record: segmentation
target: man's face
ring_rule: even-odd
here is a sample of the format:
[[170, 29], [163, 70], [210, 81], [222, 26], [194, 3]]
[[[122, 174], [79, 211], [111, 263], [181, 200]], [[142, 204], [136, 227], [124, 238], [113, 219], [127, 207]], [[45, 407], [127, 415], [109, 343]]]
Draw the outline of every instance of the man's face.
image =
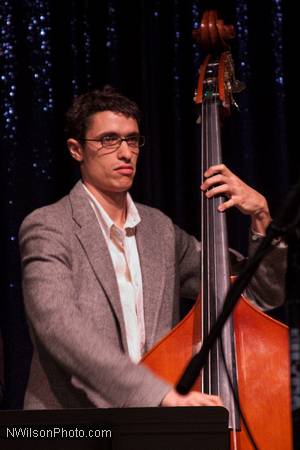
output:
[[[123, 141], [117, 150], [113, 150], [101, 147], [101, 143], [93, 141], [85, 141], [84, 147], [80, 145], [77, 140], [69, 139], [68, 143], [71, 154], [76, 160], [80, 161], [81, 175], [86, 185], [94, 190], [107, 195], [114, 193], [126, 192], [132, 185], [135, 173], [138, 156], [138, 148], [129, 147], [126, 141]], [[125, 137], [138, 134], [139, 132], [138, 124], [134, 118], [127, 117], [122, 114], [109, 111], [97, 112], [90, 118], [90, 122], [85, 137], [87, 139], [97, 139], [106, 136], [116, 136]], [[77, 147], [74, 143], [77, 143]]]

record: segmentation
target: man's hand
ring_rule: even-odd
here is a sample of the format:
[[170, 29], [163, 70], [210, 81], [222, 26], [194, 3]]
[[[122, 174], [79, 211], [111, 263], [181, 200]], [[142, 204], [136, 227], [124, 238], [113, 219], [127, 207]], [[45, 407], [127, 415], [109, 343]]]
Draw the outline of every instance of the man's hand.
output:
[[258, 233], [265, 234], [266, 229], [271, 221], [268, 205], [265, 197], [246, 184], [228, 169], [223, 163], [219, 165], [212, 166], [203, 174], [206, 179], [201, 186], [201, 190], [205, 192], [206, 197], [209, 198], [220, 195], [226, 196], [227, 200], [218, 207], [218, 211], [222, 212], [234, 206], [238, 208], [243, 213], [252, 217], [252, 229]]
[[221, 399], [217, 396], [204, 394], [196, 391], [191, 391], [186, 395], [182, 395], [178, 393], [174, 388], [168, 392], [162, 401], [160, 405], [164, 407], [179, 406], [223, 406]]

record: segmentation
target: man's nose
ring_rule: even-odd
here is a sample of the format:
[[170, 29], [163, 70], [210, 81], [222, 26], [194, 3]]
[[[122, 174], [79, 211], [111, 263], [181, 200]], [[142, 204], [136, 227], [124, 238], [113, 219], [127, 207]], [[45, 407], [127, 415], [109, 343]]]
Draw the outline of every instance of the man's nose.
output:
[[125, 139], [123, 139], [118, 149], [118, 153], [119, 157], [125, 157], [129, 159], [131, 159], [132, 155], [132, 152], [130, 147]]

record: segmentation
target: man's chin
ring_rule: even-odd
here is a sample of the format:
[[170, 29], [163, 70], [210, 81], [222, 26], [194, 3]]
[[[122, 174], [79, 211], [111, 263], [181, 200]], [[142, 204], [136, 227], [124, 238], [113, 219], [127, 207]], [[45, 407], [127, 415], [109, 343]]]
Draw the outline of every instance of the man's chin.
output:
[[114, 187], [113, 191], [117, 193], [122, 193], [122, 192], [126, 193], [132, 186], [133, 183], [132, 182], [128, 183], [130, 182], [126, 183], [124, 183], [120, 185]]
[[116, 187], [116, 191], [120, 192], [124, 191], [128, 191], [132, 186], [133, 182], [133, 177], [131, 176], [123, 176], [122, 179], [118, 180], [115, 187]]

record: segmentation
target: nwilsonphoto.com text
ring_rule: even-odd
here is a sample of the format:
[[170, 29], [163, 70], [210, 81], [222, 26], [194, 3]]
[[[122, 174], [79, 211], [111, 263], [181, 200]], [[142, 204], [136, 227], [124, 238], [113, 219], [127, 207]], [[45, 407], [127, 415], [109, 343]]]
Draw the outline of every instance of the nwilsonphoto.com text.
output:
[[69, 427], [57, 426], [49, 427], [24, 426], [20, 427], [6, 427], [2, 430], [1, 437], [9, 439], [107, 439], [112, 438], [112, 429], [104, 429], [97, 427], [91, 428], [93, 427]]

